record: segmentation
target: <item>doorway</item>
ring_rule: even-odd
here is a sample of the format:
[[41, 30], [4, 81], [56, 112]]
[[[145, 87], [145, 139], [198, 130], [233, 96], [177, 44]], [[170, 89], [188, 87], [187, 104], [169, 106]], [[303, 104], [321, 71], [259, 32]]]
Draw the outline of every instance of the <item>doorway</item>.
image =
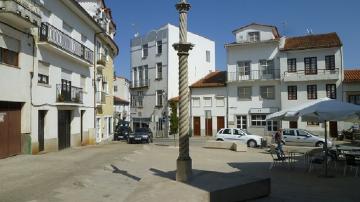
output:
[[201, 125], [200, 121], [200, 117], [195, 117], [193, 118], [194, 132], [194, 136], [198, 136], [202, 135], [200, 133]]
[[45, 119], [47, 111], [43, 110], [39, 110], [38, 113], [38, 140], [39, 152], [41, 152], [45, 150], [44, 141], [45, 125]]
[[62, 150], [70, 147], [70, 143], [71, 143], [70, 139], [71, 133], [71, 111], [67, 110], [59, 110], [58, 113], [58, 144], [59, 150]]
[[205, 129], [206, 136], [212, 136], [213, 135], [212, 132], [212, 118], [207, 118], [205, 119], [206, 125], [206, 131]]
[[224, 116], [218, 116], [217, 119], [217, 132], [221, 129], [225, 127], [225, 120]]
[[80, 128], [81, 140], [81, 144], [83, 144], [83, 120], [85, 112], [85, 110], [81, 110], [80, 119], [81, 117], [80, 124]]
[[337, 137], [338, 135], [338, 131], [337, 122], [333, 121], [330, 121], [329, 124], [329, 131], [330, 137]]

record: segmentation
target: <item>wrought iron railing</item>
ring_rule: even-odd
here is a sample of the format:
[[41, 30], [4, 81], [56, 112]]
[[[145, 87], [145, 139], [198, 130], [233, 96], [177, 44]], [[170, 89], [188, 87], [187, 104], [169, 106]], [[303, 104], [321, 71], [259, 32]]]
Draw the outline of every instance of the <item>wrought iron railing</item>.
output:
[[66, 103], [79, 103], [79, 104], [83, 103], [83, 89], [81, 88], [71, 86], [67, 85], [59, 84], [56, 87], [56, 98], [57, 102]]
[[130, 84], [130, 88], [139, 88], [148, 87], [150, 83], [150, 80], [141, 80], [137, 81], [132, 81]]
[[40, 41], [45, 41], [52, 44], [68, 53], [78, 57], [90, 63], [91, 64], [93, 64], [93, 59], [94, 55], [93, 51], [86, 47], [81, 43], [71, 37], [55, 27], [48, 23], [43, 23], [41, 24], [40, 33]]
[[337, 68], [333, 69], [309, 69], [305, 70], [289, 71], [285, 71], [284, 73], [284, 77], [288, 76], [292, 75], [290, 76], [297, 75], [295, 76], [312, 75], [317, 75], [321, 76], [326, 75], [338, 75], [339, 73], [339, 69]]
[[271, 69], [267, 70], [254, 70], [238, 72], [228, 72], [228, 76], [227, 79], [229, 82], [236, 81], [256, 80], [267, 80], [280, 79], [280, 69]]

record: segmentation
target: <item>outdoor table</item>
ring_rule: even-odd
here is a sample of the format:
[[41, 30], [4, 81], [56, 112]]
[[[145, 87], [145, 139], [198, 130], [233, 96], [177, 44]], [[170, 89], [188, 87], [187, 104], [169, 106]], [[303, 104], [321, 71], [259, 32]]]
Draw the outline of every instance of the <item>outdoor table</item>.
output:
[[318, 148], [312, 147], [300, 147], [288, 146], [284, 146], [283, 148], [284, 152], [289, 154], [288, 159], [289, 163], [291, 167], [294, 167], [295, 159], [296, 156], [299, 155], [304, 155], [304, 160], [306, 164], [308, 159], [307, 153], [315, 149], [319, 149]]

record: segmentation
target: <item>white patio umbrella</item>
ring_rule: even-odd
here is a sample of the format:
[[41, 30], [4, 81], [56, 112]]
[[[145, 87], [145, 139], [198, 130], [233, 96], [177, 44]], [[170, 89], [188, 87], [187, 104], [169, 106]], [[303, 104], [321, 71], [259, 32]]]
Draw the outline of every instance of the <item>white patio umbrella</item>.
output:
[[301, 105], [287, 109], [268, 115], [266, 119], [273, 120], [286, 120], [290, 121], [297, 120], [300, 116], [302, 121], [324, 122], [325, 126], [325, 172], [325, 176], [327, 176], [327, 163], [328, 151], [327, 147], [328, 143], [327, 138], [327, 121], [337, 121], [360, 122], [360, 106], [349, 103], [343, 102], [337, 100], [326, 98], [320, 99], [305, 103]]

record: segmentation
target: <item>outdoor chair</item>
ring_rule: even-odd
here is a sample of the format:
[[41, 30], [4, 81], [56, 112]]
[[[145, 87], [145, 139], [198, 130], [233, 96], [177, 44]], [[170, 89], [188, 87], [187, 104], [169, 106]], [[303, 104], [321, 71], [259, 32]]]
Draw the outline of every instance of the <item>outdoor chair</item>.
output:
[[360, 168], [360, 163], [356, 161], [355, 156], [347, 154], [345, 154], [346, 163], [344, 167], [344, 176], [346, 176], [346, 173], [348, 169], [349, 166], [350, 170], [355, 170], [355, 176], [358, 176], [359, 166]]
[[[318, 148], [310, 151], [306, 154], [307, 156], [308, 162], [307, 162], [309, 166], [308, 168], [308, 172], [311, 172], [317, 164], [323, 166], [325, 161], [325, 159], [324, 152], [322, 148]], [[329, 159], [328, 160], [329, 162]]]
[[270, 152], [269, 150], [271, 156], [273, 160], [273, 161], [270, 166], [269, 169], [270, 170], [272, 170], [272, 168], [278, 165], [284, 165], [288, 164], [287, 160], [290, 158], [288, 157], [284, 154], [281, 158], [278, 158], [275, 146], [273, 145], [271, 145], [270, 150]]

